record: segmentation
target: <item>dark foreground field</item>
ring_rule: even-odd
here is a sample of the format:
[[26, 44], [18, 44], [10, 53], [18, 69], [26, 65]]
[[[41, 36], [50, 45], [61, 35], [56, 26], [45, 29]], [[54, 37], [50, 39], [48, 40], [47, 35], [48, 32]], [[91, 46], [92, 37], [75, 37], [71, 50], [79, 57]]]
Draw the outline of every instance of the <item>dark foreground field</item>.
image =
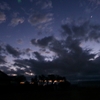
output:
[[22, 91], [21, 89], [17, 87], [15, 90], [14, 88], [12, 89], [13, 88], [10, 89], [7, 87], [8, 88], [2, 87], [1, 91], [2, 93], [0, 95], [0, 100], [7, 100], [5, 99], [9, 100], [7, 99], [12, 100], [92, 100], [90, 99], [95, 100], [99, 100], [100, 98], [100, 88], [79, 88], [71, 87], [70, 89], [66, 90], [40, 90], [28, 89], [28, 86], [25, 90], [25, 87]]

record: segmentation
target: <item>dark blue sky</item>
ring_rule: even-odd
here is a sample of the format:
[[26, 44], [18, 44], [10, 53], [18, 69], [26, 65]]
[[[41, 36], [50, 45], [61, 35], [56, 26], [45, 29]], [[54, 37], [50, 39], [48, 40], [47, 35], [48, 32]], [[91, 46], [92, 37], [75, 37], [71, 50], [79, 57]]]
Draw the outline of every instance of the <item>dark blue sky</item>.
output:
[[99, 69], [100, 61], [99, 53], [100, 47], [100, 13], [99, 15], [100, 7], [100, 0], [65, 0], [0, 0], [0, 69], [8, 74], [8, 75], [23, 74], [30, 77], [31, 76], [37, 74], [56, 74], [63, 75], [67, 77], [74, 77], [74, 79], [78, 77], [89, 76], [99, 76], [100, 74], [100, 67]]

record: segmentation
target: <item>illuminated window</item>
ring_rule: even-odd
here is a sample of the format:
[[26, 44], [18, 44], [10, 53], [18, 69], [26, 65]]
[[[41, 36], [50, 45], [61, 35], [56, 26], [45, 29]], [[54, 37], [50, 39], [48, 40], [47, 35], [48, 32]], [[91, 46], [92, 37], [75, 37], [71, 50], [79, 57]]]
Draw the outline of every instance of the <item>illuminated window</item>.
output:
[[59, 82], [64, 82], [64, 80], [59, 80]]
[[20, 84], [25, 84], [25, 82], [20, 82]]
[[51, 80], [47, 81], [51, 83], [53, 81]]
[[55, 80], [54, 79], [54, 83], [57, 83], [59, 81]]

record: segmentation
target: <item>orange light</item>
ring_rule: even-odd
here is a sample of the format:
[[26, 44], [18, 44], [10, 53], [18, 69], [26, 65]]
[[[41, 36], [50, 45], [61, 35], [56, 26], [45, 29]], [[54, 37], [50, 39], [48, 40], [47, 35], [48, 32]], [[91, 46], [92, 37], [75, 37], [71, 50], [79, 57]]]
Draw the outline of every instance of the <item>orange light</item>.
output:
[[44, 80], [44, 82], [47, 82], [47, 80]]
[[20, 84], [25, 84], [25, 82], [20, 82]]
[[52, 82], [52, 80], [49, 80], [49, 82]]
[[54, 79], [54, 83], [57, 83], [59, 81], [55, 80]]
[[64, 82], [64, 80], [59, 80], [59, 82]]

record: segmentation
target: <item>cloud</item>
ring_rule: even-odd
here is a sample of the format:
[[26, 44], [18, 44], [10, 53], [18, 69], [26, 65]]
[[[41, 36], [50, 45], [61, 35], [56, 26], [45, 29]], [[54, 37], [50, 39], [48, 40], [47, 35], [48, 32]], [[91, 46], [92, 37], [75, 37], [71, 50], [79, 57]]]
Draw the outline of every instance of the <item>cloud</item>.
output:
[[6, 48], [7, 52], [13, 56], [14, 57], [19, 57], [21, 53], [19, 51], [8, 44], [7, 43]]
[[67, 23], [65, 24], [64, 24], [60, 27], [62, 27], [62, 35], [67, 36], [69, 36], [75, 39], [76, 38], [81, 40], [82, 41], [86, 41], [90, 40], [90, 41], [94, 40], [95, 41], [99, 41], [100, 37], [100, 25], [98, 24], [93, 23], [89, 20], [88, 19], [84, 20], [85, 19], [81, 18], [77, 20], [73, 20], [69, 22], [69, 20], [65, 22]]
[[53, 2], [49, 0], [44, 2], [43, 1], [42, 8], [42, 9], [46, 9], [53, 8], [52, 3]]
[[5, 50], [4, 45], [0, 45], [0, 54], [4, 54], [5, 52]]
[[[25, 74], [25, 68], [24, 67], [20, 67], [12, 65], [15, 67], [2, 66], [0, 66], [0, 67], [6, 74], [11, 75], [24, 75]], [[26, 70], [27, 71], [29, 72], [27, 69]]]
[[[90, 59], [94, 59], [95, 55], [90, 53], [92, 51], [89, 49], [82, 49], [80, 46], [80, 40], [76, 39], [74, 39], [71, 37], [67, 37], [67, 38], [62, 40], [56, 39], [56, 38], [52, 36], [48, 36], [40, 39], [33, 39], [32, 43], [34, 46], [34, 44], [38, 46], [41, 50], [42, 47], [47, 48], [50, 52], [48, 53], [54, 52], [56, 55], [56, 57], [52, 59], [54, 60], [49, 61], [45, 60], [46, 56], [47, 55], [42, 55], [39, 51], [31, 52], [32, 53], [34, 57], [31, 59], [32, 58], [28, 59], [22, 58], [24, 59], [18, 59], [18, 58], [14, 60], [14, 62], [13, 67], [14, 65], [17, 69], [17, 71], [14, 71], [14, 70], [10, 68], [10, 70], [6, 73], [12, 73], [10, 72], [17, 74], [21, 73], [25, 74], [25, 72], [29, 73], [42, 74], [51, 74], [68, 75], [77, 75], [81, 74], [82, 75], [95, 75], [100, 73], [99, 70], [99, 64], [94, 62], [94, 61]], [[20, 54], [16, 49], [8, 45], [5, 47], [9, 49], [6, 50], [15, 57], [19, 56]], [[30, 52], [30, 50], [31, 49], [27, 48], [25, 54]], [[33, 59], [35, 57], [38, 60]], [[27, 66], [30, 66], [28, 69]], [[30, 71], [31, 69], [31, 73]], [[20, 68], [17, 68], [18, 67]], [[25, 70], [22, 70], [23, 69]]]
[[98, 10], [98, 8], [100, 4], [100, 0], [85, 0], [87, 1], [80, 0], [80, 6], [84, 8], [86, 10], [83, 10], [87, 13], [91, 13], [95, 11], [97, 8]]
[[0, 9], [3, 10], [10, 10], [11, 9], [7, 3], [5, 2], [1, 3], [0, 4]]
[[[21, 62], [22, 64], [26, 64], [26, 66], [30, 66], [31, 68], [30, 68], [34, 74], [35, 73], [35, 74], [46, 74], [49, 73], [48, 71], [52, 72], [51, 70], [53, 69], [59, 68], [57, 66], [54, 66], [52, 67], [53, 64], [51, 62], [40, 62], [40, 61], [36, 61], [37, 60], [29, 59], [29, 60], [28, 59], [23, 59], [23, 60], [17, 60], [17, 62]], [[28, 62], [27, 64], [25, 62]], [[16, 62], [16, 61], [15, 62]], [[23, 62], [23, 63], [22, 62]], [[53, 71], [54, 71], [54, 70]]]
[[44, 61], [44, 57], [38, 52], [34, 52], [35, 57], [39, 60], [37, 61]]
[[52, 30], [52, 26], [51, 26], [53, 22], [54, 19], [53, 14], [50, 10], [49, 12], [48, 9], [52, 8], [52, 1], [50, 0], [38, 0], [36, 3], [36, 8], [38, 8], [38, 12], [37, 9], [32, 10], [32, 12], [29, 17], [28, 20], [29, 23], [35, 27], [38, 32], [38, 34], [45, 33], [50, 33]]
[[[51, 51], [55, 53], [56, 55], [53, 59], [53, 60], [49, 62], [44, 60], [44, 61], [36, 63], [35, 59], [34, 61], [33, 59], [33, 63], [32, 60], [27, 60], [31, 63], [30, 65], [32, 66], [31, 64], [33, 64], [33, 65], [32, 69], [33, 68], [34, 73], [43, 73], [41, 72], [46, 73], [54, 73], [58, 74], [58, 73], [62, 75], [71, 75], [71, 73], [74, 75], [78, 75], [80, 73], [82, 75], [92, 75], [92, 73], [95, 74], [99, 74], [100, 72], [98, 71], [99, 67], [95, 68], [95, 66], [99, 66], [94, 64], [96, 63], [90, 60], [95, 58], [96, 54], [91, 54], [91, 49], [88, 49], [80, 47], [81, 39], [75, 38], [70, 35], [72, 34], [68, 34], [68, 38], [67, 36], [66, 39], [61, 39], [61, 40], [54, 38], [56, 37], [49, 36], [50, 40], [46, 37], [45, 37], [41, 39], [35, 39], [31, 40], [32, 44], [37, 46], [41, 49], [43, 46], [44, 50], [46, 48]], [[49, 41], [44, 42], [46, 39]], [[97, 27], [96, 25], [95, 29]], [[41, 69], [43, 68], [44, 70]], [[40, 67], [40, 71], [39, 69]], [[51, 37], [53, 38], [50, 38]]]
[[38, 25], [47, 23], [52, 21], [54, 19], [52, 18], [53, 14], [51, 13], [44, 14], [40, 13], [35, 13], [33, 14], [29, 17], [28, 22], [35, 26]]
[[30, 57], [33, 50], [30, 48], [25, 48], [24, 51], [23, 49], [21, 54], [24, 55], [28, 55], [26, 56]]
[[16, 16], [17, 18], [20, 13], [18, 12], [13, 12], [12, 17], [16, 18]]
[[[95, 66], [90, 67], [93, 64], [87, 60], [86, 61], [84, 60], [83, 62], [82, 59], [78, 61], [77, 61], [79, 59], [78, 57], [80, 56], [77, 57], [78, 59], [77, 60], [75, 60], [75, 57], [73, 56], [72, 57], [74, 57], [74, 58], [71, 58], [78, 62], [74, 62], [74, 63], [71, 61], [71, 59], [69, 60], [68, 59], [60, 59], [60, 58], [56, 59], [52, 61], [42, 61], [40, 60], [40, 61], [38, 61], [33, 59], [23, 59], [23, 60], [15, 60], [15, 62], [17, 62], [18, 63], [26, 66], [30, 66], [30, 70], [32, 70], [33, 73], [35, 73], [35, 74], [51, 74], [52, 73], [52, 74], [65, 75], [66, 76], [66, 75], [71, 75], [72, 73], [73, 75], [78, 75], [80, 72], [81, 74], [85, 75], [86, 73], [87, 75], [91, 75], [93, 71], [94, 72], [94, 74], [98, 74], [97, 72], [99, 71], [97, 69], [95, 69]], [[84, 55], [85, 53], [80, 58]], [[86, 66], [88, 66], [86, 67]], [[66, 55], [65, 55], [66, 56]], [[65, 58], [65, 57], [64, 57]], [[70, 62], [69, 61], [70, 61]], [[89, 68], [89, 69], [88, 69]]]
[[29, 48], [25, 49], [25, 50], [27, 53], [31, 51], [33, 51]]
[[18, 44], [22, 44], [23, 42], [23, 40], [22, 39], [18, 39], [17, 42]]
[[17, 26], [18, 24], [22, 24], [24, 22], [24, 18], [23, 18], [15, 17], [17, 18], [13, 18], [11, 21], [10, 26]]
[[17, 66], [21, 68], [24, 67], [25, 69], [26, 66], [24, 64], [18, 63], [17, 62], [12, 65]]
[[1, 56], [0, 54], [0, 64], [5, 64], [6, 62], [6, 56]]
[[52, 1], [50, 0], [39, 0], [36, 2], [36, 6], [39, 5], [40, 6], [42, 10], [47, 9], [53, 8], [52, 3]]
[[6, 15], [2, 12], [0, 12], [0, 23], [3, 23], [6, 19]]
[[93, 5], [93, 3], [97, 5], [100, 5], [100, 0], [87, 0], [90, 1]]
[[41, 39], [36, 40], [38, 39], [32, 39], [31, 42], [33, 45], [38, 45], [42, 47], [45, 47], [52, 41], [53, 37], [54, 36], [47, 36], [49, 37], [45, 37]]

